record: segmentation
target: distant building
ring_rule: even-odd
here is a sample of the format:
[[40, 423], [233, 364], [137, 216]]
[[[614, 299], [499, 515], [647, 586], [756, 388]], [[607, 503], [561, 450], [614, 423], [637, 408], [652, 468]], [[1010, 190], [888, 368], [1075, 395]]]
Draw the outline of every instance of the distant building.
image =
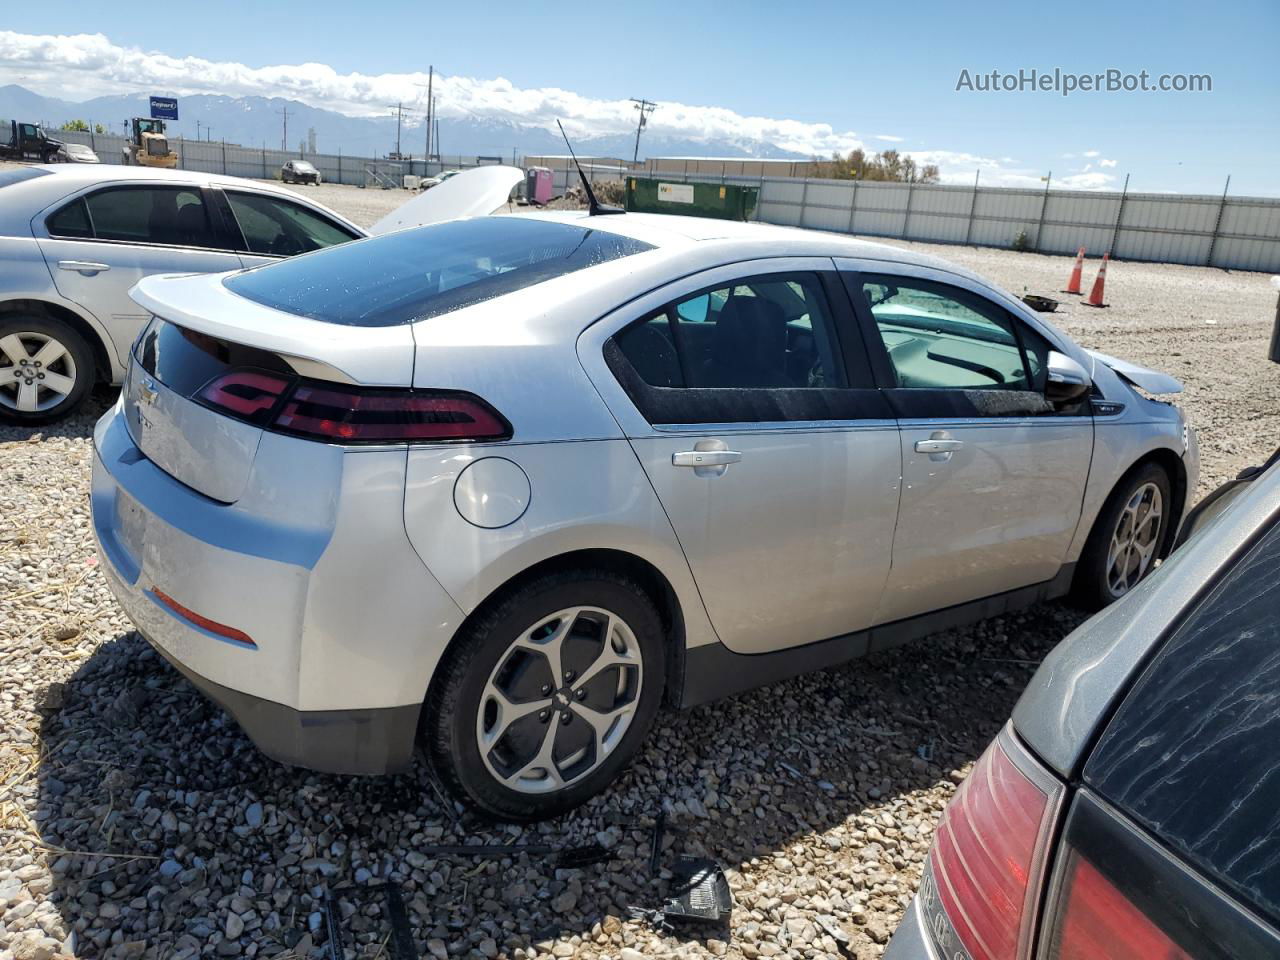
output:
[[[591, 174], [602, 178], [622, 176], [631, 171], [632, 163], [621, 159], [611, 157], [579, 156], [578, 160]], [[572, 157], [566, 155], [548, 155], [526, 156], [522, 159], [526, 167], [537, 166], [560, 172], [573, 169]]]
[[823, 161], [759, 158], [670, 157], [648, 158], [635, 167], [636, 172], [653, 176], [664, 174], [683, 174], [703, 176], [748, 177], [794, 177], [801, 178], [822, 176]]

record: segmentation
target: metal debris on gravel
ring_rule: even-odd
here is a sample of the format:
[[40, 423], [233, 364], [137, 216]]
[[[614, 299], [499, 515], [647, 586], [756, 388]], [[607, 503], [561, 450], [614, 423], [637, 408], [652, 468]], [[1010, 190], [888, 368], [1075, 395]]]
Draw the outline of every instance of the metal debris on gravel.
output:
[[[912, 895], [939, 814], [981, 749], [998, 730], [1037, 663], [1084, 615], [1064, 604], [1048, 604], [695, 710], [662, 716], [641, 756], [614, 788], [561, 821], [532, 827], [480, 826], [446, 812], [421, 765], [407, 776], [359, 779], [319, 775], [267, 761], [228, 718], [155, 655], [118, 610], [95, 563], [88, 500], [92, 424], [114, 397], [100, 388], [82, 413], [65, 423], [36, 430], [0, 428], [0, 959], [75, 957], [326, 957], [325, 899], [332, 891], [348, 957], [393, 957], [384, 897], [343, 896], [336, 890], [394, 884], [402, 895], [415, 955], [438, 958], [639, 958], [667, 956], [831, 958], [878, 956]], [[1117, 261], [1107, 281], [1112, 310], [1090, 317], [1070, 299], [1052, 317], [1086, 345], [1168, 370], [1187, 383], [1186, 405], [1201, 434], [1205, 490], [1267, 456], [1280, 434], [1280, 372], [1265, 360], [1275, 295], [1262, 275]], [[658, 930], [628, 910], [662, 905], [677, 856], [709, 858], [724, 866], [735, 907], [727, 924]], [[1016, 294], [1059, 290], [1072, 259], [947, 247], [930, 249], [992, 277]], [[499, 858], [428, 854], [429, 849], [475, 843], [604, 848], [608, 859], [573, 868], [521, 850]], [[331, 187], [321, 199], [342, 210], [342, 192], [364, 204], [368, 191]], [[663, 815], [661, 869], [652, 874], [654, 822]]]

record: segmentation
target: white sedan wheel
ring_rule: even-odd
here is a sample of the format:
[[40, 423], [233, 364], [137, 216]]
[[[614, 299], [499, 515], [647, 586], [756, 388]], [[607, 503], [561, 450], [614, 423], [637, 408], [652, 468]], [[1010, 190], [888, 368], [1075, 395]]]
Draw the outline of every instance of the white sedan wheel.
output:
[[53, 409], [66, 400], [75, 389], [78, 375], [76, 363], [69, 348], [59, 340], [46, 334], [33, 331], [19, 331], [0, 337], [0, 407], [26, 414], [42, 413]]

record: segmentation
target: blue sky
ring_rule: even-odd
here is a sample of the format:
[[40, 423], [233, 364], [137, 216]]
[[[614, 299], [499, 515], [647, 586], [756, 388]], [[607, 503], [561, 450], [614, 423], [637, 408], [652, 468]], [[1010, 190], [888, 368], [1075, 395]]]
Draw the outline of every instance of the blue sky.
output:
[[[201, 58], [226, 70], [323, 63], [336, 74], [320, 86], [302, 84], [300, 99], [349, 112], [358, 111], [362, 77], [392, 81], [434, 65], [439, 73], [482, 82], [456, 85], [459, 109], [508, 115], [518, 108], [541, 122], [547, 110], [572, 113], [580, 100], [582, 128], [623, 122], [620, 102], [634, 96], [676, 105], [655, 115], [652, 123], [772, 131], [790, 121], [791, 142], [817, 150], [854, 142], [921, 152], [955, 180], [982, 165], [984, 181], [1029, 182], [1052, 169], [1055, 183], [1116, 188], [1129, 172], [1132, 189], [1217, 193], [1230, 172], [1233, 193], [1280, 194], [1280, 73], [1274, 69], [1280, 10], [1276, 0], [1217, 3], [1035, 5], [932, 3], [878, 10], [845, 2], [706, 4], [652, 0], [641, 5], [566, 4], [496, 3], [373, 3], [368, 17], [352, 17], [350, 2], [267, 3], [226, 0], [216, 6], [118, 1], [97, 5], [44, 1], [9, 4], [0, 29], [23, 35], [103, 34], [111, 47], [157, 51], [173, 58]], [[1081, 74], [1106, 71], [1210, 74], [1214, 90], [1207, 93], [980, 93], [955, 90], [962, 68], [975, 74], [1053, 68]], [[73, 52], [82, 66], [22, 60], [0, 42], [0, 82], [19, 82], [40, 92], [85, 98], [116, 89], [119, 73]], [[287, 95], [291, 71], [249, 78], [266, 92]], [[197, 89], [207, 92], [224, 70], [202, 65]], [[492, 89], [497, 77], [509, 82], [512, 91]]]

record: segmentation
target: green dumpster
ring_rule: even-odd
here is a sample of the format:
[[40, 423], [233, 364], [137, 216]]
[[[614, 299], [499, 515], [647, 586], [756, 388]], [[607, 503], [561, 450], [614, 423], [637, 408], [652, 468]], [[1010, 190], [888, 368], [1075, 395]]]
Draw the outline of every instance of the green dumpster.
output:
[[759, 191], [758, 187], [711, 183], [686, 183], [628, 176], [626, 187], [626, 210], [634, 212], [663, 213], [743, 221], [750, 220], [755, 212]]

